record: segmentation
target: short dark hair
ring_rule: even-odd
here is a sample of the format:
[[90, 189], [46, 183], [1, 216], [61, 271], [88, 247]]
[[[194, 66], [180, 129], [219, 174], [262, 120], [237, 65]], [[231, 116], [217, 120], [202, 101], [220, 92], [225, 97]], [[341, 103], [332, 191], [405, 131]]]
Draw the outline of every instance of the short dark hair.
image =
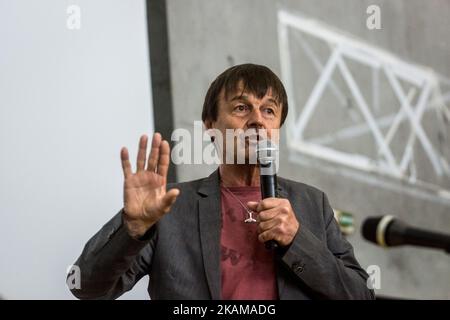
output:
[[267, 66], [252, 64], [241, 64], [229, 68], [219, 75], [211, 84], [205, 97], [202, 113], [202, 121], [205, 122], [207, 120], [216, 121], [218, 116], [218, 98], [223, 88], [226, 98], [230, 92], [238, 89], [238, 85], [242, 82], [243, 88], [242, 93], [248, 92], [254, 95], [260, 100], [264, 97], [269, 89], [272, 89], [272, 93], [274, 97], [281, 106], [282, 110], [280, 127], [284, 122], [288, 112], [288, 103], [286, 91], [282, 83], [275, 73], [273, 73]]

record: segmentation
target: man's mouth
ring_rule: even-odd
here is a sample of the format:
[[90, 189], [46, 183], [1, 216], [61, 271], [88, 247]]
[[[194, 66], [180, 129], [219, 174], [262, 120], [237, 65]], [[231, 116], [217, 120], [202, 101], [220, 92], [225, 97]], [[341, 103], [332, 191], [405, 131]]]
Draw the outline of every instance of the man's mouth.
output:
[[256, 134], [252, 135], [250, 135], [245, 137], [245, 140], [249, 142], [253, 142], [257, 143], [261, 138], [260, 135]]

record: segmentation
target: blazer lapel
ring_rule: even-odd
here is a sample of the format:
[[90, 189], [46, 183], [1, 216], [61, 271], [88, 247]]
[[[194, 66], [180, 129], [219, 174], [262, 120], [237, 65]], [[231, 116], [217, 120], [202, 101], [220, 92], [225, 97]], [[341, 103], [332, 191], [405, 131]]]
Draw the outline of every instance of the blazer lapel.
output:
[[198, 201], [199, 207], [199, 227], [202, 253], [207, 282], [210, 290], [211, 298], [215, 300], [221, 299], [221, 283], [220, 260], [220, 245], [221, 227], [222, 223], [221, 218], [221, 202], [219, 184], [219, 174], [217, 170], [203, 181], [197, 192], [202, 196]]

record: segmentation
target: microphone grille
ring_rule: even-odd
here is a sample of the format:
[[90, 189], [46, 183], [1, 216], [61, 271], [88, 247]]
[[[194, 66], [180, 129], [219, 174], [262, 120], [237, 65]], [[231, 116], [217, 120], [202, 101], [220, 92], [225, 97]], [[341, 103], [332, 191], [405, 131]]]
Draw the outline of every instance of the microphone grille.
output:
[[374, 243], [377, 243], [377, 229], [382, 217], [377, 216], [379, 217], [369, 217], [363, 222], [361, 230], [362, 236], [367, 240]]
[[277, 157], [278, 148], [277, 144], [272, 141], [268, 139], [264, 139], [259, 141], [258, 142], [257, 147], [256, 152], [257, 150], [257, 158], [260, 163], [265, 164], [270, 163], [275, 161]]

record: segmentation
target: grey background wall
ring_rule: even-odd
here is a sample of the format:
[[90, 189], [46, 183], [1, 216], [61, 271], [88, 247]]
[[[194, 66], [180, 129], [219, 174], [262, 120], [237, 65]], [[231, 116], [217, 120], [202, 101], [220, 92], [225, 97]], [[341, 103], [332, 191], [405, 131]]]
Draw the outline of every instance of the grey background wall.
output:
[[[34, 1], [14, 1], [0, 0], [0, 145], [1, 149], [0, 172], [1, 231], [0, 238], [0, 295], [5, 299], [74, 299], [65, 284], [66, 269], [77, 257], [88, 239], [122, 207], [122, 175], [119, 154], [121, 146], [128, 146], [132, 157], [136, 157], [137, 141], [140, 133], [152, 133], [153, 126], [148, 57], [145, 1], [64, 1], [56, 0]], [[81, 10], [81, 30], [67, 30], [67, 6], [77, 4]], [[125, 298], [148, 298], [145, 279]]]
[[[278, 46], [277, 21], [277, 10], [282, 9], [319, 20], [397, 55], [403, 59], [427, 66], [438, 71], [443, 75], [450, 76], [450, 45], [448, 34], [450, 30], [450, 2], [413, 0], [381, 1], [342, 0], [338, 1], [318, 0], [286, 1], [256, 0], [240, 1], [167, 0], [175, 126], [192, 130], [194, 120], [200, 120], [204, 95], [210, 83], [218, 74], [231, 65], [249, 62], [267, 65], [280, 75], [281, 70]], [[336, 170], [316, 161], [291, 162], [288, 157], [281, 157], [281, 175], [316, 186], [327, 193], [334, 208], [350, 211], [355, 215], [355, 225], [359, 228], [362, 220], [369, 215], [393, 214], [414, 225], [449, 233], [450, 225], [450, 204], [446, 201], [420, 197], [411, 193], [408, 185], [395, 190], [380, 183], [381, 178], [374, 176], [369, 179], [356, 179], [344, 170]], [[349, 237], [362, 266], [379, 265], [381, 269], [381, 288], [377, 293], [391, 296], [415, 298], [450, 298], [450, 265], [448, 257], [443, 253], [425, 249], [403, 248], [384, 250], [363, 241], [358, 232]], [[177, 167], [179, 180], [183, 181], [201, 177], [212, 171], [215, 167], [186, 165]], [[382, 30], [369, 30], [366, 26], [366, 8], [373, 3], [381, 7]], [[294, 67], [301, 73], [304, 61], [296, 61]], [[325, 126], [332, 124], [332, 119], [324, 117], [320, 123]], [[289, 154], [286, 146], [282, 146], [282, 155]], [[442, 185], [448, 187], [450, 181], [442, 179]], [[355, 144], [355, 149], [362, 146]]]

